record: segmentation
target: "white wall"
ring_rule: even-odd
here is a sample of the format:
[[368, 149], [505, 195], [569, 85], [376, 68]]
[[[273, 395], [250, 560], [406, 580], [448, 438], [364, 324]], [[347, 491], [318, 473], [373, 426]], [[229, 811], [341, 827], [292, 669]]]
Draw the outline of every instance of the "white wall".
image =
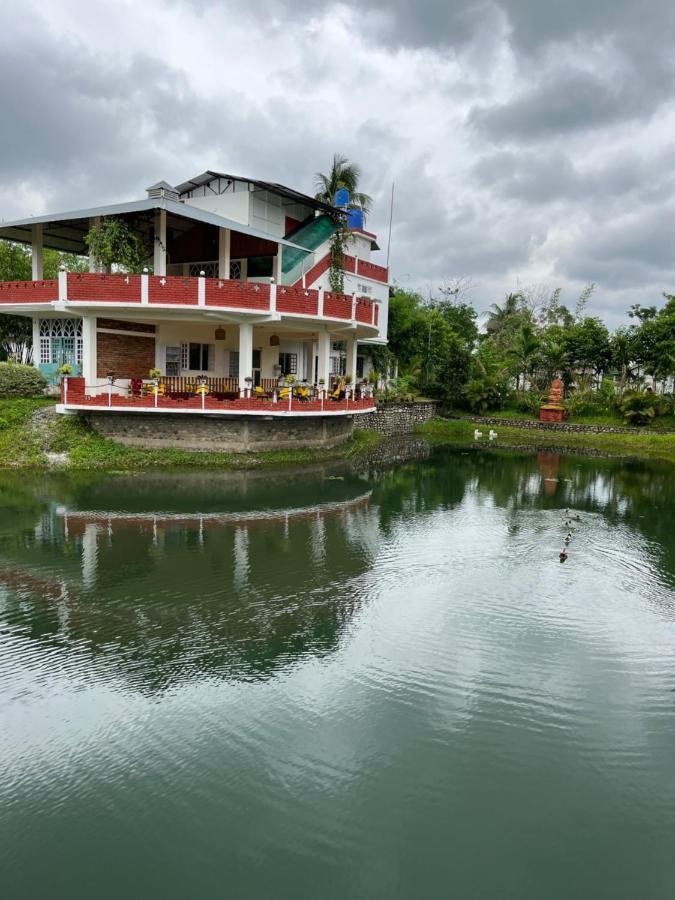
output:
[[246, 190], [240, 190], [233, 192], [228, 192], [218, 195], [211, 193], [201, 196], [189, 198], [185, 201], [186, 205], [192, 205], [247, 225], [249, 224], [249, 205], [251, 194]]

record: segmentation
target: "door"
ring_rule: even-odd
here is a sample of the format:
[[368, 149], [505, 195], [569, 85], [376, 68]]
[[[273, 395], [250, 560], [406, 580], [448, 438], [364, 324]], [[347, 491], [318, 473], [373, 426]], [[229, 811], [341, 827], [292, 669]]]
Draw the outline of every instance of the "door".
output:
[[261, 349], [253, 349], [252, 354], [252, 368], [253, 386], [260, 386], [261, 382]]

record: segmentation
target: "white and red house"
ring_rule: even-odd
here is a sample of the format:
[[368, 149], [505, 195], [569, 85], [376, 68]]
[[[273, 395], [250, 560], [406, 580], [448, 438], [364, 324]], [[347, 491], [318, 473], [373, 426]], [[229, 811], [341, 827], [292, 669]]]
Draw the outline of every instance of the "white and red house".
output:
[[[120, 410], [193, 408], [214, 413], [263, 414], [254, 387], [266, 389], [273, 402], [265, 404], [265, 415], [276, 413], [276, 386], [285, 375], [314, 387], [310, 398], [284, 404], [283, 414], [352, 413], [373, 408], [373, 400], [353, 388], [368, 374], [369, 345], [386, 343], [389, 289], [388, 270], [370, 259], [377, 248], [376, 236], [364, 230], [357, 214], [349, 216], [350, 232], [344, 263], [344, 294], [329, 290], [330, 240], [335, 228], [335, 209], [285, 186], [208, 171], [175, 187], [163, 182], [153, 185], [142, 200], [0, 223], [0, 238], [32, 245], [32, 281], [0, 283], [0, 312], [28, 316], [33, 320], [34, 364], [54, 382], [63, 363], [74, 369], [61, 409], [68, 412], [94, 407]], [[153, 251], [143, 274], [102, 273], [92, 258], [87, 273], [60, 272], [57, 279], [42, 279], [43, 247], [87, 255], [86, 234], [103, 217], [122, 217]], [[325, 393], [337, 376], [348, 376], [352, 386], [346, 398], [328, 405]], [[137, 391], [138, 382], [147, 381], [152, 368], [161, 370], [163, 390]], [[186, 399], [184, 388], [191, 388], [202, 375], [209, 393]], [[177, 402], [170, 394], [184, 394]]]

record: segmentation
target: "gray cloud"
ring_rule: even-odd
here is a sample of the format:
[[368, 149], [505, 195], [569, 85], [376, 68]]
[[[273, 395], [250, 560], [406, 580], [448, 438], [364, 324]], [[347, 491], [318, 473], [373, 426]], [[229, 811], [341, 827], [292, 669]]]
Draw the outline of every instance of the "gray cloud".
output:
[[[423, 287], [463, 274], [473, 278], [478, 306], [486, 307], [517, 282], [560, 285], [573, 296], [587, 279], [599, 282], [591, 307], [619, 322], [630, 300], [658, 302], [660, 291], [675, 287], [669, 235], [675, 207], [675, 168], [672, 35], [675, 30], [675, 3], [651, 0], [649, 12], [627, 0], [570, 0], [562, 5], [533, 0], [435, 0], [420, 3], [386, 0], [311, 0], [300, 8], [289, 0], [261, 0], [252, 6], [240, 0], [152, 0], [136, 9], [104, 0], [83, 17], [74, 9], [79, 1], [53, 0], [49, 7], [9, 0], [15, 12], [0, 11], [0, 120], [0, 218], [141, 196], [146, 185], [162, 177], [175, 182], [210, 167], [278, 180], [310, 192], [315, 170], [325, 169], [336, 150], [361, 163], [364, 187], [376, 200], [370, 224], [385, 247], [391, 182], [397, 182], [391, 271], [402, 283]], [[119, 17], [114, 37], [109, 37], [106, 16]], [[148, 21], [156, 32], [147, 40]]]

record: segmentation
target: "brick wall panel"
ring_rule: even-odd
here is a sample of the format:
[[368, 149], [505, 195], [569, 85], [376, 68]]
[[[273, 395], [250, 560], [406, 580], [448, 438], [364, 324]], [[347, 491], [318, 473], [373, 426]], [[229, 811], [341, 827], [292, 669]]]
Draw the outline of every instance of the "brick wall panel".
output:
[[144, 337], [97, 332], [97, 377], [104, 378], [109, 371], [113, 372], [116, 378], [147, 378], [149, 371], [155, 364], [155, 341], [153, 336]]

